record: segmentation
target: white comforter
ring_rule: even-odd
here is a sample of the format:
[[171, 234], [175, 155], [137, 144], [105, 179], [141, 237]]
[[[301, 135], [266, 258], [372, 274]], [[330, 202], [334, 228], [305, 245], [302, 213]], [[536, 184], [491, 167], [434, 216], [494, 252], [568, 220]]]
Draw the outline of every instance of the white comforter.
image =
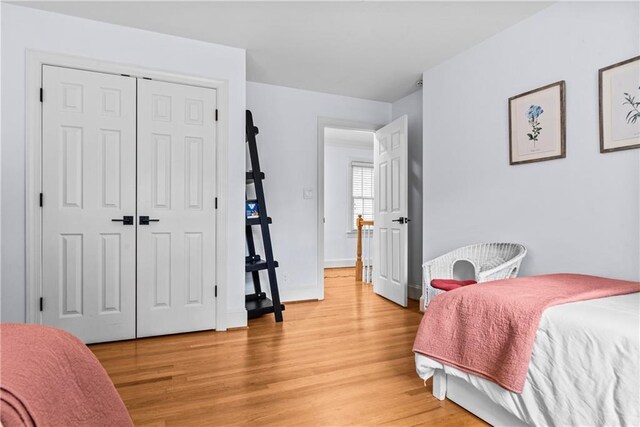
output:
[[416, 355], [416, 365], [419, 376], [425, 380], [431, 377], [436, 369], [444, 369], [447, 374], [464, 379], [515, 416], [530, 425], [548, 426], [640, 426], [640, 293], [636, 293], [556, 306], [545, 310], [540, 322], [524, 389], [520, 395], [506, 390], [492, 382], [439, 363], [421, 355]]

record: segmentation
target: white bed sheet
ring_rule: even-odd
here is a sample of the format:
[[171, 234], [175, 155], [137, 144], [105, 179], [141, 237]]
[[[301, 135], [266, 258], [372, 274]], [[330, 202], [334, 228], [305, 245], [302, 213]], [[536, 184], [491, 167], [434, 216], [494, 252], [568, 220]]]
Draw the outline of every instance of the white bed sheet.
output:
[[436, 369], [444, 369], [446, 373], [463, 379], [488, 396], [492, 401], [501, 406], [527, 424], [543, 426], [640, 426], [640, 293], [636, 293], [554, 306], [546, 310], [541, 318], [523, 393], [517, 394], [506, 390], [490, 381], [442, 364], [416, 353], [416, 368], [419, 376], [425, 380], [431, 377]]

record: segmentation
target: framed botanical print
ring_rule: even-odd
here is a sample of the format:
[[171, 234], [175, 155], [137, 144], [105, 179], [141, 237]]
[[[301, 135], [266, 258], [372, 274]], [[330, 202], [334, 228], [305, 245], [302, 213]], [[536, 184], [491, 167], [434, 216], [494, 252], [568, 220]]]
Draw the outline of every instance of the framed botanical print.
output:
[[509, 98], [509, 144], [510, 164], [513, 165], [562, 158], [566, 157], [565, 138], [565, 81], [559, 81]]
[[640, 56], [603, 68], [599, 70], [599, 113], [600, 135], [600, 152], [605, 153], [636, 148], [640, 148]]

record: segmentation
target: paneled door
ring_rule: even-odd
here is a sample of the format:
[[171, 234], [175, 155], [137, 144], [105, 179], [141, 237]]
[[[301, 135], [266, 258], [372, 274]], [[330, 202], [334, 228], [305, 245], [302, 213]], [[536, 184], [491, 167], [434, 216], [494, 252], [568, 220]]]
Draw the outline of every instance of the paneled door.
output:
[[136, 232], [134, 221], [136, 210], [135, 178], [136, 172], [136, 79], [127, 77], [43, 65], [42, 174], [42, 267], [43, 323], [65, 329], [88, 343], [135, 338], [135, 260]]
[[406, 114], [377, 131], [374, 146], [374, 178], [375, 182], [374, 213], [374, 278], [373, 282], [374, 292], [406, 308], [408, 295], [407, 278], [408, 217], [408, 172], [407, 168], [408, 148], [407, 134], [408, 120]]
[[215, 329], [215, 276], [216, 118], [216, 90], [151, 80], [138, 80], [138, 256], [137, 329], [139, 337], [211, 329]]

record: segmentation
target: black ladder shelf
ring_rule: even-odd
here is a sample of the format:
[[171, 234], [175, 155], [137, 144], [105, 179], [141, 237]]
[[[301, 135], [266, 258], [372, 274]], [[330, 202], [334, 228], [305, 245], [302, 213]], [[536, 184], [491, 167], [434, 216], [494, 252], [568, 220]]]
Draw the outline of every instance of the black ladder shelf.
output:
[[[254, 289], [255, 293], [245, 296], [245, 305], [249, 319], [256, 318], [269, 313], [273, 313], [277, 323], [283, 321], [282, 311], [286, 310], [285, 306], [281, 304], [277, 282], [276, 269], [278, 262], [274, 260], [269, 225], [273, 221], [267, 216], [267, 212], [262, 181], [266, 175], [260, 170], [256, 140], [256, 136], [259, 131], [254, 125], [251, 111], [246, 110], [246, 138], [249, 150], [251, 165], [251, 171], [246, 173], [247, 184], [253, 184], [255, 188], [256, 199], [246, 201], [258, 203], [258, 218], [246, 218], [246, 238], [249, 255], [246, 259], [245, 272], [252, 274]], [[252, 226], [260, 226], [265, 255], [264, 261], [256, 252]], [[262, 291], [259, 274], [260, 270], [267, 270], [272, 300]]]

